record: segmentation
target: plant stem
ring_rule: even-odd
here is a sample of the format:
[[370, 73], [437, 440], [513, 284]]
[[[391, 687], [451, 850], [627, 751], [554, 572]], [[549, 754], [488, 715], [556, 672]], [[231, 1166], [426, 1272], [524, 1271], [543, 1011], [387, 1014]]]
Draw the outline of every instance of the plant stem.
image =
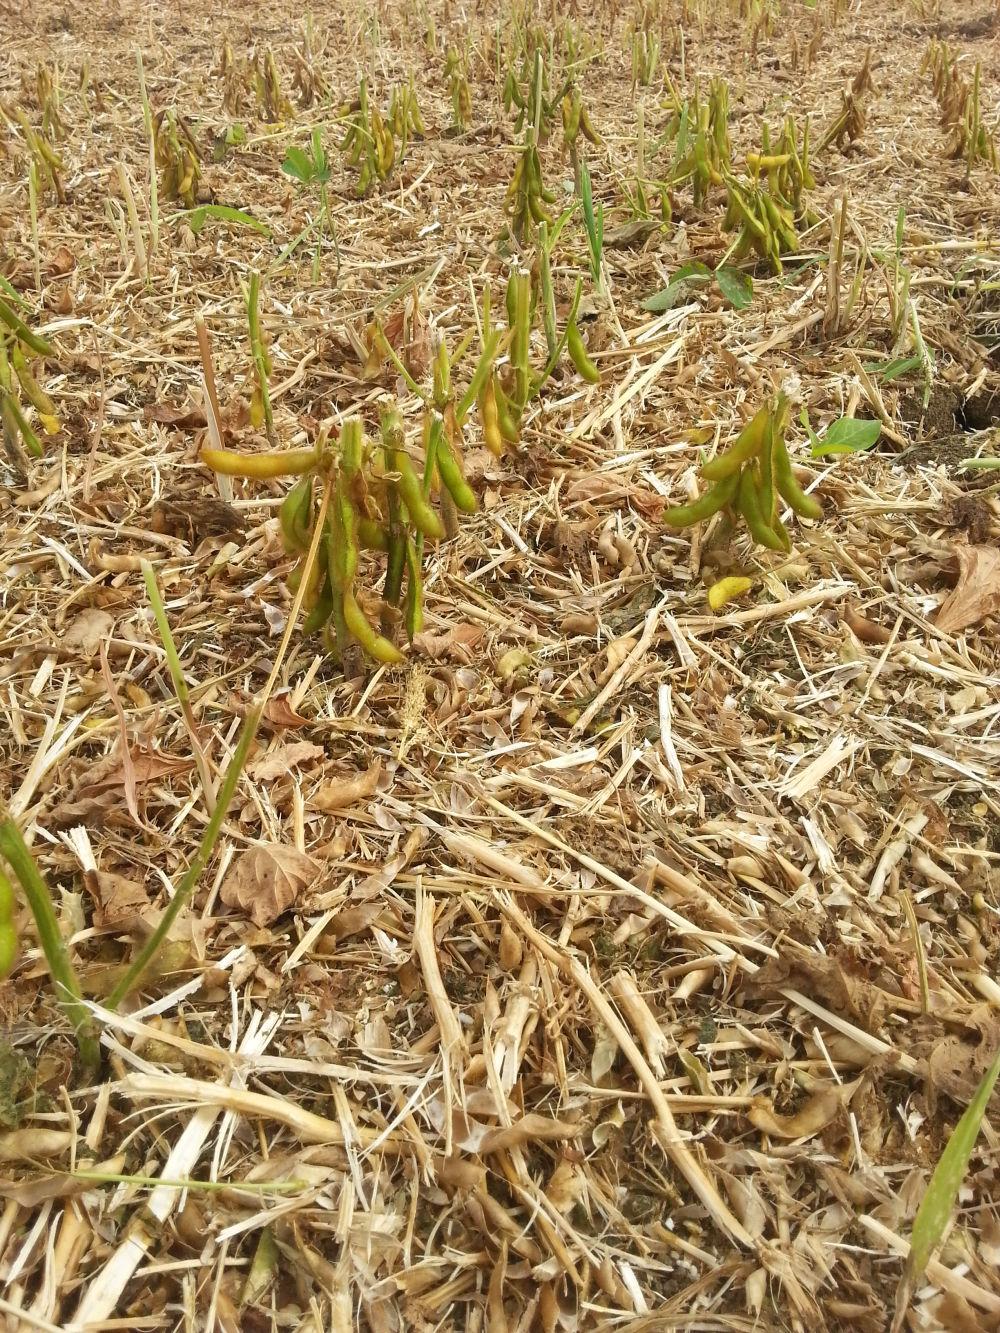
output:
[[166, 655], [168, 668], [191, 742], [209, 813], [211, 816], [216, 804], [216, 793], [213, 779], [199, 736], [179, 656], [172, 635], [158, 585], [155, 571], [149, 561], [142, 559], [141, 568], [146, 588], [162, 644]]
[[79, 983], [54, 911], [49, 890], [15, 821], [3, 806], [0, 821], [0, 853], [10, 866], [20, 884], [33, 916], [38, 936], [58, 998], [73, 1026], [82, 1063], [88, 1071], [96, 1070], [100, 1062], [100, 1051], [91, 1014], [83, 1002]]
[[275, 661], [259, 702], [247, 715], [239, 738], [220, 785], [217, 802], [204, 831], [197, 852], [189, 865], [155, 928], [124, 976], [108, 997], [107, 1008], [113, 1011], [136, 985], [162, 946], [173, 923], [190, 898], [201, 875], [211, 858], [261, 720], [265, 706], [279, 674], [310, 580], [310, 574], [318, 554], [330, 499], [330, 486], [327, 482], [299, 587], [293, 603]]
[[260, 274], [255, 271], [251, 273], [247, 300], [248, 316], [252, 354], [264, 415], [266, 433], [272, 445], [276, 443], [268, 383], [269, 371], [269, 362], [267, 352], [264, 346], [259, 319]]
[[33, 252], [34, 272], [36, 291], [41, 295], [41, 274], [38, 229], [38, 172], [36, 163], [32, 160], [28, 165], [28, 185], [30, 222]]
[[150, 255], [155, 254], [158, 244], [158, 225], [159, 221], [158, 200], [158, 185], [156, 173], [156, 158], [155, 135], [151, 105], [146, 88], [141, 50], [137, 48], [136, 53], [139, 86], [143, 109], [144, 120], [149, 146], [149, 198], [150, 220]]

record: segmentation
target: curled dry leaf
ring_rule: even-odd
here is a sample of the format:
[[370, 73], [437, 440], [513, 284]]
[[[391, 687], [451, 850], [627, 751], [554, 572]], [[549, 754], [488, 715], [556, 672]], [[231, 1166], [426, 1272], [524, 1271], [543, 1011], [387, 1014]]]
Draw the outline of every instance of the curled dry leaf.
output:
[[[289, 729], [296, 729], [309, 725], [309, 720], [298, 714], [292, 709], [287, 693], [272, 696], [266, 703], [263, 714], [263, 719], [273, 727]], [[239, 716], [246, 716], [252, 705], [252, 701], [242, 694], [235, 692], [231, 697], [232, 706]]]
[[96, 875], [96, 884], [99, 903], [98, 926], [105, 926], [124, 921], [146, 911], [149, 906], [149, 896], [143, 884], [116, 873], [99, 871]]
[[936, 627], [944, 633], [957, 633], [1000, 611], [1000, 550], [993, 546], [963, 546], [954, 548], [960, 570], [958, 582], [939, 610], [935, 623]]
[[177, 429], [204, 429], [207, 425], [206, 415], [203, 407], [187, 405], [183, 406], [160, 402], [147, 405], [144, 410], [144, 415], [147, 421], [171, 426]]
[[889, 997], [866, 980], [848, 972], [836, 958], [813, 954], [806, 958], [768, 959], [749, 984], [755, 992], [772, 993], [786, 987], [796, 989], [813, 998], [870, 1033], [877, 1034], [882, 1025]]
[[470, 624], [460, 624], [447, 627], [443, 632], [438, 633], [422, 632], [414, 637], [413, 646], [416, 651], [434, 661], [446, 657], [465, 663], [471, 662], [475, 656], [472, 651], [482, 638], [485, 632], [482, 626]]
[[850, 1094], [851, 1088], [829, 1086], [815, 1090], [795, 1114], [787, 1116], [776, 1113], [766, 1100], [761, 1099], [748, 1110], [748, 1119], [757, 1129], [773, 1137], [789, 1139], [809, 1138], [817, 1134], [835, 1119]]
[[528, 1113], [511, 1125], [487, 1132], [479, 1146], [479, 1151], [483, 1154], [500, 1151], [521, 1146], [528, 1142], [575, 1138], [580, 1131], [577, 1122], [562, 1121], [535, 1113]]
[[325, 752], [323, 747], [307, 741], [301, 741], [275, 745], [265, 754], [248, 765], [247, 771], [250, 776], [259, 781], [270, 781], [285, 775], [293, 768], [306, 765], [324, 756]]
[[70, 623], [63, 636], [61, 646], [68, 652], [88, 658], [96, 656], [102, 643], [107, 643], [116, 620], [111, 614], [100, 608], [92, 607], [84, 610]]
[[377, 760], [367, 771], [327, 780], [309, 797], [309, 806], [327, 813], [347, 808], [374, 795], [381, 775], [381, 763]]
[[65, 244], [58, 246], [45, 265], [44, 272], [45, 276], [50, 279], [66, 276], [76, 267], [76, 258], [74, 254]]
[[[965, 1019], [966, 1033], [947, 1035], [933, 1047], [927, 1059], [928, 1102], [933, 1107], [937, 1093], [943, 1093], [959, 1106], [967, 1106], [1000, 1047], [1000, 1018], [986, 1005], [977, 1005]], [[1000, 1110], [1000, 1088], [991, 1097], [989, 1113], [994, 1116]]]
[[258, 927], [266, 926], [295, 904], [318, 877], [318, 865], [312, 858], [290, 847], [275, 843], [261, 842], [246, 849], [233, 864], [222, 885], [220, 895], [224, 905], [244, 911]]
[[[191, 768], [193, 760], [165, 754], [155, 750], [133, 749], [131, 753], [130, 779], [136, 783], [145, 783]], [[89, 767], [85, 775], [85, 779], [73, 792], [73, 799], [77, 801], [116, 789], [124, 784], [126, 777], [126, 768], [118, 752], [110, 756]]]

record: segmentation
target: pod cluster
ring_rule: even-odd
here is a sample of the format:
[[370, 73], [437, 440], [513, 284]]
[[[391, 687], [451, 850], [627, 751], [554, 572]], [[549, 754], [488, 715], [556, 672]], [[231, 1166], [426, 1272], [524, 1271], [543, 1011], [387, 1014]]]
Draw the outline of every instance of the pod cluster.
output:
[[746, 155], [750, 179], [739, 181], [729, 172], [725, 178], [728, 202], [723, 228], [740, 233], [731, 258], [737, 262], [753, 253], [768, 263], [774, 272], [781, 273], [783, 256], [799, 249], [798, 227], [812, 225], [816, 220], [804, 203], [804, 191], [816, 185], [809, 163], [809, 123], [805, 122], [800, 145], [794, 120], [789, 116], [776, 143], [772, 146], [768, 129], [764, 125], [762, 151]]
[[[331, 478], [331, 496], [320, 540], [320, 559], [313, 564], [304, 598], [304, 633], [321, 632], [330, 651], [340, 659], [348, 642], [355, 641], [373, 660], [390, 664], [403, 661], [403, 654], [384, 631], [401, 618], [409, 639], [420, 631], [423, 621], [422, 555], [425, 540], [439, 540], [446, 535], [444, 521], [429, 497], [434, 483], [458, 512], [473, 513], [479, 505], [462, 472], [452, 421], [438, 412], [427, 416], [423, 468], [418, 470], [404, 445], [402, 420], [396, 411], [383, 415], [380, 445], [375, 450], [366, 439], [361, 421], [353, 417], [342, 425]], [[324, 460], [316, 454], [309, 469], [290, 490], [278, 513], [285, 549], [300, 557], [289, 581], [294, 591], [303, 577], [319, 511], [319, 478], [324, 474]], [[361, 550], [383, 553], [387, 562], [382, 598], [385, 608], [381, 631], [368, 619], [355, 588]], [[203, 452], [202, 458], [215, 467], [217, 462]]]
[[817, 500], [804, 492], [795, 477], [784, 437], [789, 405], [783, 394], [772, 403], [765, 404], [743, 428], [730, 448], [702, 465], [701, 476], [713, 485], [693, 503], [666, 509], [663, 516], [665, 522], [674, 528], [692, 526], [723, 510], [743, 519], [756, 544], [786, 553], [791, 547], [789, 535], [779, 515], [779, 500], [783, 500], [795, 514], [808, 519], [820, 519], [823, 511]]
[[397, 158], [397, 147], [391, 123], [383, 117], [377, 106], [370, 104], [367, 78], [363, 77], [360, 82], [358, 98], [343, 113], [347, 121], [347, 127], [340, 146], [342, 152], [346, 154], [348, 163], [358, 169], [358, 180], [356, 191], [359, 197], [366, 195], [375, 181], [384, 181], [388, 176]]
[[160, 187], [164, 197], [178, 201], [189, 209], [196, 203], [201, 165], [201, 155], [196, 141], [187, 121], [171, 107], [157, 112], [154, 120], [155, 134], [155, 158], [160, 171]]
[[42, 447], [27, 411], [28, 406], [33, 408], [45, 434], [54, 434], [59, 428], [59, 422], [53, 402], [36, 381], [31, 364], [33, 358], [53, 355], [53, 349], [49, 343], [31, 330], [5, 298], [0, 297], [0, 419], [5, 437], [13, 444], [19, 442], [27, 452], [36, 457], [41, 455]]

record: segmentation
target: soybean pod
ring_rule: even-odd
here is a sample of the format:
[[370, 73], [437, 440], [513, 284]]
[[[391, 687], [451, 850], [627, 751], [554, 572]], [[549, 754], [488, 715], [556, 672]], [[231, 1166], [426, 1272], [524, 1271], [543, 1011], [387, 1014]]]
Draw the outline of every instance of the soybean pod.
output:
[[53, 355], [53, 349], [50, 343], [35, 333], [22, 321], [5, 301], [0, 297], [0, 321], [4, 324], [13, 332], [20, 342], [38, 355], [49, 356]]
[[4, 872], [0, 869], [0, 981], [10, 973], [16, 957], [18, 945], [14, 915], [15, 911], [15, 897], [12, 883]]
[[475, 495], [462, 473], [461, 467], [451, 448], [446, 433], [442, 433], [437, 443], [436, 462], [441, 481], [460, 512], [470, 514], [478, 512], [478, 503]]
[[753, 539], [760, 545], [773, 550], [782, 551], [786, 549], [780, 537], [765, 521], [761, 511], [760, 498], [753, 468], [748, 466], [740, 473], [737, 497], [737, 507], [744, 518]]
[[732, 447], [724, 453], [706, 462], [701, 469], [701, 474], [706, 480], [720, 481], [739, 472], [745, 462], [754, 458], [761, 450], [765, 442], [770, 416], [769, 405], [764, 405], [741, 431]]
[[267, 479], [284, 476], [302, 475], [315, 466], [318, 460], [317, 449], [294, 449], [266, 452], [250, 455], [228, 450], [203, 447], [200, 454], [201, 461], [214, 471], [225, 475], [256, 479]]
[[704, 495], [690, 504], [669, 508], [663, 512], [663, 521], [671, 526], [681, 528], [691, 526], [707, 519], [732, 502], [736, 496], [739, 483], [739, 474], [734, 474], [719, 483]]
[[368, 655], [380, 662], [388, 664], [398, 664], [404, 660], [404, 655], [386, 638], [377, 632], [367, 619], [357, 602], [351, 589], [344, 589], [342, 593], [343, 603], [343, 617], [346, 628]]
[[578, 373], [589, 383], [596, 384], [601, 382], [600, 372], [590, 358], [578, 326], [575, 319], [570, 322], [567, 332], [567, 345], [571, 360]]
[[774, 455], [774, 477], [778, 492], [794, 512], [801, 517], [815, 520], [821, 518], [823, 513], [822, 507], [816, 499], [804, 491], [795, 478], [787, 448], [783, 440], [779, 440], [776, 444]]

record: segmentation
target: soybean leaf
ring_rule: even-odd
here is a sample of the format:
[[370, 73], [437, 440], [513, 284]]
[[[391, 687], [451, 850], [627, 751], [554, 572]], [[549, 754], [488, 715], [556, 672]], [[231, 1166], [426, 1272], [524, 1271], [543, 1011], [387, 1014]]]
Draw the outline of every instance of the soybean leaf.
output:
[[882, 426], [879, 421], [853, 419], [844, 417], [831, 424], [822, 437], [818, 440], [812, 435], [811, 452], [812, 457], [823, 457], [831, 454], [854, 453], [863, 451], [872, 447], [881, 435]]
[[12, 300], [23, 309], [29, 308], [27, 303], [9, 282], [0, 274], [0, 289]]
[[675, 283], [688, 280], [709, 279], [712, 274], [711, 270], [703, 261], [691, 260], [681, 266], [672, 277], [671, 282]]
[[707, 281], [712, 277], [712, 271], [702, 261], [692, 260], [681, 266], [671, 278], [667, 287], [642, 302], [642, 308], [652, 313], [662, 313], [673, 308], [686, 282], [695, 281]]
[[912, 1284], [919, 1280], [934, 1249], [940, 1240], [951, 1214], [1000, 1071], [999, 1052], [979, 1085], [968, 1106], [952, 1133], [935, 1168], [914, 1220], [911, 1234], [908, 1275]]
[[885, 382], [889, 382], [914, 369], [920, 368], [920, 357], [915, 355], [904, 358], [897, 358], [887, 363], [866, 363], [863, 368]]
[[737, 310], [745, 309], [751, 304], [753, 297], [753, 284], [750, 276], [731, 266], [723, 265], [718, 268], [715, 273], [716, 282], [724, 298]]
[[315, 173], [314, 163], [302, 147], [290, 146], [281, 165], [282, 171], [303, 183], [307, 183], [312, 180]]
[[264, 236], [271, 236], [271, 231], [267, 225], [250, 214], [238, 209], [227, 206], [214, 204], [203, 204], [188, 212], [185, 216], [189, 226], [195, 234], [199, 234], [208, 219], [214, 219], [246, 226]]

